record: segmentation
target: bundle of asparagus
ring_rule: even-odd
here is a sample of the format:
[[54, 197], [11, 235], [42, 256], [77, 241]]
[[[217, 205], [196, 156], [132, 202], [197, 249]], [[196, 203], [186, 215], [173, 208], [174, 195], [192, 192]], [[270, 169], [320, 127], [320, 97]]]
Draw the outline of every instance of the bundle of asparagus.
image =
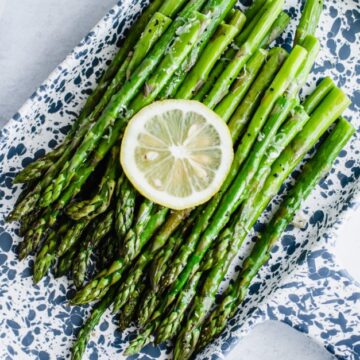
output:
[[[154, 338], [157, 343], [176, 337], [174, 359], [187, 359], [221, 332], [244, 298], [251, 281], [268, 259], [271, 248], [308, 195], [329, 168], [354, 131], [353, 127], [343, 118], [338, 119], [349, 104], [348, 97], [328, 78], [324, 79], [306, 101], [300, 104], [299, 92], [305, 83], [319, 51], [319, 42], [314, 36], [322, 8], [322, 0], [307, 0], [296, 34], [294, 46], [290, 53], [279, 47], [267, 48], [287, 28], [290, 18], [283, 10], [284, 0], [256, 0], [245, 13], [235, 9], [236, 0], [153, 0], [139, 18], [95, 90], [89, 97], [81, 113], [61, 146], [28, 166], [16, 176], [15, 182], [30, 183], [7, 219], [19, 221], [24, 240], [20, 245], [19, 255], [21, 259], [35, 252], [34, 281], [39, 282], [56, 262], [56, 275], [70, 274], [76, 286], [80, 289], [72, 300], [72, 304], [83, 304], [101, 299], [80, 332], [72, 350], [72, 359], [81, 359], [92, 331], [108, 307], [120, 315], [120, 327], [124, 329], [136, 321], [143, 329], [125, 352], [133, 355]], [[228, 123], [236, 155], [231, 168], [219, 192], [207, 203], [194, 209], [172, 211], [156, 204], [140, 195], [125, 176], [118, 161], [122, 134], [127, 122], [140, 110], [156, 100], [168, 98], [200, 100]], [[300, 177], [246, 260], [237, 280], [226, 290], [219, 305], [212, 311], [220, 285], [250, 230], [287, 178], [335, 121], [336, 125], [304, 169]]]

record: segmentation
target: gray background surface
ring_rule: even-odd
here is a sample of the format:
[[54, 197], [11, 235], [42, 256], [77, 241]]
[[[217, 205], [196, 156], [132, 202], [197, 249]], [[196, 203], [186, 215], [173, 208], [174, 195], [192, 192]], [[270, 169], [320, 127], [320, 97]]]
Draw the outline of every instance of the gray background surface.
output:
[[[0, 0], [0, 128], [12, 116], [37, 87], [64, 58], [67, 54], [116, 1], [110, 0]], [[324, 360], [333, 359], [330, 355], [311, 340], [285, 325], [272, 322], [267, 322], [255, 328], [250, 335], [241, 341], [228, 358], [232, 360], [273, 360]]]

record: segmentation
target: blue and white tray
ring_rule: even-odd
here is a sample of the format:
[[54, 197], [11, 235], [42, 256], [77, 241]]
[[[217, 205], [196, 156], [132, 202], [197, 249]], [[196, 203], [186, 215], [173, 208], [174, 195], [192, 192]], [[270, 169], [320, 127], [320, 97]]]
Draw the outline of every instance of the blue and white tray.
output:
[[[224, 357], [234, 344], [256, 324], [269, 319], [282, 321], [314, 338], [340, 359], [360, 359], [360, 286], [333, 261], [333, 243], [332, 236], [334, 225], [338, 224], [349, 207], [353, 206], [359, 189], [360, 164], [359, 117], [360, 100], [359, 23], [360, 4], [358, 0], [327, 0], [318, 33], [321, 40], [322, 50], [305, 91], [315, 87], [316, 81], [328, 74], [351, 96], [353, 104], [346, 115], [359, 130], [337, 161], [329, 177], [318, 186], [304, 206], [302, 211], [275, 248], [269, 262], [252, 284], [249, 295], [235, 318], [231, 320], [223, 335], [201, 355], [199, 359], [216, 359]], [[74, 335], [83, 323], [90, 307], [68, 307], [68, 300], [74, 293], [72, 285], [64, 278], [56, 281], [51, 274], [38, 285], [34, 286], [31, 278], [33, 260], [19, 262], [16, 255], [16, 247], [19, 241], [16, 224], [4, 224], [4, 216], [12, 209], [21, 187], [12, 185], [13, 176], [29, 162], [59, 144], [103, 70], [116, 51], [116, 44], [147, 2], [136, 0], [123, 0], [111, 10], [54, 71], [0, 132], [0, 359], [41, 359], [64, 359], [69, 357], [69, 351]], [[85, 359], [121, 359], [129, 337], [134, 334], [135, 328], [123, 334], [116, 330], [116, 323], [108, 313], [93, 333]], [[147, 346], [135, 359], [170, 358], [169, 349]], [[301, 1], [288, 0], [287, 4], [291, 15], [297, 19]], [[289, 48], [296, 20], [280, 42]], [[250, 236], [247, 242], [236, 265], [240, 263], [253, 243]], [[280, 200], [274, 200], [272, 210]]]

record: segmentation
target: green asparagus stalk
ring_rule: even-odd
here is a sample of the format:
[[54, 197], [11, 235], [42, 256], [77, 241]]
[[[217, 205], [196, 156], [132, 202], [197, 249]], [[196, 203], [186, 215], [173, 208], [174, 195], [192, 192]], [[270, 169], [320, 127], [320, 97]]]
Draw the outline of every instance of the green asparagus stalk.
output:
[[90, 225], [89, 230], [86, 235], [84, 239], [80, 243], [78, 252], [74, 258], [73, 265], [72, 263], [73, 280], [76, 287], [79, 288], [82, 286], [85, 280], [87, 269], [88, 269], [91, 257], [94, 251], [99, 245], [102, 239], [106, 237], [111, 231], [113, 224], [114, 215], [114, 211], [110, 210], [102, 216], [98, 218]]
[[82, 220], [83, 221], [76, 222], [73, 226], [69, 228], [65, 235], [61, 240], [59, 244], [56, 252], [57, 256], [61, 256], [65, 254], [73, 245], [79, 241], [83, 232], [89, 223], [90, 222], [86, 221]]
[[134, 290], [131, 294], [127, 302], [119, 314], [119, 326], [121, 330], [125, 330], [130, 324], [134, 319], [135, 315], [135, 313], [139, 300], [144, 291], [146, 287], [145, 283], [140, 283]]
[[275, 162], [263, 188], [256, 193], [249, 197], [238, 216], [236, 222], [232, 235], [234, 240], [229, 247], [227, 256], [211, 270], [204, 284], [200, 295], [195, 298], [191, 311], [191, 315], [178, 337], [175, 348], [174, 359], [187, 359], [194, 351], [200, 335], [200, 329], [208, 311], [214, 300], [218, 288], [229, 267], [231, 262], [236, 255], [249, 230], [253, 225], [266, 207], [270, 200], [279, 190], [282, 184], [288, 176], [300, 162], [306, 154], [315, 144], [327, 129], [345, 109], [349, 105], [349, 101], [345, 94], [338, 89], [334, 89], [316, 110], [311, 118], [304, 127], [303, 131], [299, 133], [296, 137]]
[[23, 217], [22, 218], [20, 223], [19, 234], [20, 236], [24, 236], [31, 226], [37, 220], [41, 213], [40, 209], [37, 209], [27, 214]]
[[114, 224], [117, 235], [119, 239], [123, 239], [123, 238], [130, 229], [134, 219], [135, 211], [134, 213], [137, 195], [136, 191], [123, 173], [117, 184], [116, 197], [115, 216], [115, 220]]
[[187, 99], [191, 99], [192, 97], [204, 83], [209, 75], [210, 72], [218, 59], [227, 47], [232, 41], [238, 32], [238, 28], [227, 24], [220, 24], [220, 25], [213, 37], [209, 42], [195, 65], [187, 75], [183, 83], [176, 94], [176, 98]]
[[[243, 162], [249, 154], [250, 150], [266, 120], [276, 100], [282, 95], [296, 75], [306, 56], [306, 51], [300, 47], [296, 47], [285, 61], [272, 83], [270, 87], [266, 92], [248, 128], [247, 133], [251, 136], [244, 136], [237, 150], [233, 164], [226, 180], [221, 189], [210, 202], [207, 206], [203, 214], [195, 225], [187, 243], [187, 247], [173, 262], [172, 270], [167, 277], [165, 284], [167, 287], [174, 282], [181, 287], [179, 277], [182, 271], [187, 267], [191, 267], [193, 262], [192, 257], [188, 260], [190, 256], [196, 248], [200, 236], [205, 229], [209, 231], [212, 227], [210, 220], [222, 198], [224, 193], [229, 187], [236, 176]], [[201, 254], [205, 248], [206, 250], [208, 245], [204, 246], [200, 241], [199, 248]], [[195, 263], [199, 262], [201, 258], [194, 254]], [[205, 243], [210, 244], [211, 240]]]
[[132, 236], [132, 230], [130, 230], [124, 240], [123, 247], [122, 245], [121, 255], [125, 261], [129, 262], [137, 256], [140, 252], [145, 243], [147, 243], [152, 236], [164, 223], [169, 212], [169, 209], [161, 207], [158, 210], [156, 206], [156, 211], [152, 213], [146, 225], [146, 229], [136, 234], [134, 231], [134, 236]]
[[[170, 258], [176, 251], [180, 245], [183, 237], [185, 236], [197, 217], [201, 212], [201, 208], [198, 208], [190, 213], [191, 210], [180, 212], [174, 212], [167, 222], [171, 222], [171, 218], [175, 217], [179, 220], [178, 225], [173, 221], [172, 233], [174, 233], [169, 239], [165, 245], [158, 251], [152, 261], [149, 272], [149, 278], [153, 289], [156, 291], [161, 278], [165, 272]], [[169, 227], [166, 223], [163, 227]], [[181, 224], [181, 228], [179, 227]]]
[[110, 234], [107, 238], [103, 240], [101, 245], [100, 246], [100, 255], [99, 268], [102, 269], [107, 267], [110, 266], [113, 261], [117, 256], [115, 255], [119, 253], [121, 245], [121, 242], [117, 237], [112, 234]]
[[49, 269], [54, 262], [56, 258], [56, 246], [58, 242], [58, 237], [62, 238], [68, 230], [71, 224], [65, 222], [57, 231], [53, 230], [35, 259], [33, 274], [35, 283], [37, 283], [47, 274]]
[[[47, 187], [41, 199], [40, 204], [43, 208], [53, 203], [61, 194], [63, 189], [69, 184], [76, 174], [81, 164], [85, 161], [92, 150], [96, 147], [105, 131], [115, 123], [121, 124], [119, 131], [114, 125], [112, 131], [118, 130], [117, 135], [119, 135], [133, 111], [137, 111], [143, 106], [154, 100], [165, 84], [175, 71], [178, 65], [182, 62], [193, 46], [201, 31], [204, 16], [198, 13], [194, 12], [205, 0], [197, 0], [189, 3], [172, 23], [147, 56], [133, 73], [131, 77], [113, 97], [96, 123], [86, 135], [71, 160], [66, 163], [61, 172], [54, 182]], [[183, 27], [182, 33], [177, 36], [175, 42], [171, 47], [171, 49], [162, 60], [162, 56], [167, 49], [175, 34], [179, 27], [183, 25], [184, 21], [187, 25]], [[131, 112], [126, 110], [131, 101], [137, 95], [140, 88], [146, 81], [145, 94], [140, 96], [133, 104]], [[155, 74], [148, 78], [157, 65], [159, 65]], [[185, 19], [190, 19], [187, 23]]]
[[[171, 0], [167, 1], [163, 2], [163, 3], [159, 10], [159, 12], [167, 16], [172, 18], [175, 14], [179, 12], [186, 2], [186, 0], [177, 0], [179, 1], [174, 0]], [[198, 10], [201, 6], [200, 4], [200, 6], [195, 9]]]
[[[159, 297], [163, 291], [158, 292], [158, 286], [161, 278], [167, 269], [171, 268], [171, 262], [169, 262], [170, 258], [181, 244], [182, 238], [185, 236], [197, 217], [201, 214], [201, 207], [199, 207], [191, 213], [184, 224], [179, 228], [176, 232], [158, 252], [152, 261], [149, 271], [150, 283], [152, 284], [152, 288], [148, 289], [143, 298], [139, 307], [138, 323], [142, 326], [144, 326], [151, 315], [156, 308], [159, 302]], [[175, 212], [174, 216], [188, 216], [183, 212]], [[175, 231], [175, 225], [172, 230]]]
[[267, 10], [267, 8], [271, 2], [272, 1], [268, 1], [267, 3], [262, 6], [256, 14], [250, 19], [247, 18], [246, 26], [244, 27], [243, 31], [239, 34], [235, 40], [233, 48], [231, 52], [230, 53], [230, 49], [227, 55], [227, 59], [228, 58], [232, 59], [236, 53], [236, 52], [247, 40], [254, 29], [256, 25], [261, 19], [264, 15]]
[[316, 31], [323, 8], [323, 0], [306, 0], [303, 12], [298, 27], [297, 26], [294, 42], [294, 44], [301, 44], [307, 35], [314, 35]]
[[119, 164], [119, 147], [115, 145], [112, 149], [104, 175], [99, 185], [96, 195], [92, 199], [70, 204], [66, 211], [67, 215], [74, 220], [78, 220], [85, 219], [90, 221], [107, 210], [110, 204], [116, 185], [116, 181], [120, 171]]
[[252, 280], [257, 274], [261, 268], [269, 260], [271, 249], [279, 239], [289, 223], [290, 223], [302, 204], [319, 182], [329, 171], [338, 154], [348, 141], [353, 134], [355, 130], [345, 119], [341, 118], [331, 134], [324, 141], [312, 159], [306, 164], [294, 186], [284, 200], [252, 250], [250, 254], [244, 262], [241, 272], [236, 280], [227, 290], [220, 305], [213, 312], [202, 328], [198, 348], [202, 348], [224, 329], [229, 318], [233, 316], [236, 310], [245, 298], [248, 289]]
[[[224, 70], [228, 62], [233, 59], [236, 53], [236, 49], [242, 45], [244, 40], [242, 36], [245, 31], [245, 29], [235, 40], [233, 44], [226, 52], [218, 62], [212, 71], [207, 81], [204, 85], [199, 91], [193, 98], [195, 100], [202, 101], [209, 92], [216, 81], [221, 74]], [[265, 48], [277, 38], [280, 36], [287, 26], [291, 18], [285, 13], [281, 12], [278, 18], [276, 19], [271, 28], [262, 41], [261, 46], [263, 48]], [[249, 24], [246, 29], [254, 27]], [[258, 21], [254, 22], [254, 24]]]
[[131, 59], [127, 67], [126, 72], [127, 79], [129, 79], [132, 73], [146, 56], [150, 50], [156, 42], [164, 33], [169, 26], [171, 22], [171, 18], [164, 15], [160, 12], [156, 12], [153, 16], [141, 35], [139, 42], [135, 45], [133, 55], [132, 53]]
[[55, 271], [55, 275], [56, 277], [60, 277], [65, 275], [70, 272], [72, 266], [73, 260], [78, 250], [76, 245], [70, 249], [61, 257], [59, 258]]
[[227, 122], [242, 100], [246, 94], [260, 70], [265, 61], [267, 54], [266, 50], [258, 49], [250, 59], [240, 74], [238, 78], [234, 83], [231, 88], [230, 92], [221, 102], [217, 107], [216, 105], [215, 112], [226, 122]]
[[174, 43], [172, 47], [173, 52], [172, 56], [166, 57], [162, 61], [156, 74], [147, 79], [144, 85], [144, 90], [137, 95], [130, 106], [135, 113], [150, 103], [157, 98], [160, 92], [178, 68], [178, 64], [181, 64], [199, 39], [201, 38], [201, 34], [204, 30], [204, 28], [209, 20], [206, 16], [200, 13], [197, 13], [197, 20], [189, 27], [187, 37], [186, 32], [180, 35], [179, 41]]
[[[151, 324], [154, 322], [152, 321], [148, 322], [152, 314], [160, 303], [160, 298], [163, 293], [164, 293], [161, 288], [159, 293], [153, 289], [149, 289], [147, 293], [145, 295], [140, 304], [140, 309], [138, 314], [137, 321], [140, 327], [144, 327], [145, 329], [147, 328], [147, 324]], [[161, 323], [156, 321], [161, 319], [159, 318], [154, 320], [158, 324]], [[156, 326], [155, 325], [154, 330], [158, 327]], [[143, 334], [142, 332], [141, 335]]]
[[320, 102], [335, 86], [335, 85], [332, 79], [328, 77], [325, 77], [316, 88], [316, 90], [311, 94], [307, 97], [303, 105], [306, 112], [310, 113], [313, 112]]
[[159, 326], [157, 331], [156, 342], [159, 343], [165, 342], [166, 340], [170, 339], [177, 334], [181, 326], [181, 324], [184, 319], [186, 310], [189, 306], [197, 291], [197, 287], [202, 274], [198, 272], [191, 278], [183, 290], [180, 294], [172, 309]]
[[112, 287], [108, 292], [106, 296], [99, 302], [91, 313], [85, 324], [81, 329], [73, 346], [71, 350], [71, 360], [81, 360], [84, 353], [91, 334], [96, 325], [99, 323], [102, 316], [110, 306], [112, 302], [116, 289], [116, 287]]
[[19, 172], [16, 176], [13, 181], [14, 184], [21, 183], [26, 183], [37, 180], [42, 177], [45, 173], [54, 163], [60, 156], [64, 149], [63, 144], [56, 149], [47, 154], [31, 163]]
[[153, 336], [152, 334], [157, 327], [159, 323], [158, 319], [146, 326], [144, 330], [132, 341], [130, 343], [129, 347], [125, 350], [124, 355], [127, 356], [135, 355], [136, 353], [140, 352], [142, 348], [152, 340]]
[[[229, 128], [234, 144], [242, 133], [250, 120], [252, 115], [257, 107], [266, 90], [270, 85], [275, 75], [275, 74], [283, 63], [287, 56], [286, 51], [281, 48], [274, 48], [269, 51], [269, 58], [246, 96], [230, 118], [229, 123]], [[229, 95], [224, 100], [225, 102]], [[218, 109], [222, 103], [217, 107]]]
[[46, 220], [49, 216], [49, 211], [47, 211], [41, 215], [39, 219], [35, 221], [31, 228], [28, 229], [22, 241], [19, 245], [18, 253], [20, 261], [26, 257], [30, 254], [35, 250], [36, 250], [39, 245], [44, 237], [49, 234], [49, 229], [46, 228]]
[[237, 52], [234, 58], [225, 69], [218, 79], [207, 97], [204, 101], [204, 104], [212, 108], [220, 102], [223, 98], [229, 92], [229, 88], [234, 79], [238, 76], [241, 70], [252, 55], [259, 46], [266, 35], [269, 31], [274, 22], [279, 15], [282, 9], [284, 1], [282, 0], [274, 0], [268, 5], [266, 5], [266, 9], [263, 15], [257, 23], [244, 44], [240, 48]]

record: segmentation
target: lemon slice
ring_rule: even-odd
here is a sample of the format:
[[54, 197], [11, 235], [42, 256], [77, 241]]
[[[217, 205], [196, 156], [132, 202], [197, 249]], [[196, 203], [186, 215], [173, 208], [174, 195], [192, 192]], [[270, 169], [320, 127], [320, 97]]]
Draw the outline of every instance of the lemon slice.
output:
[[227, 175], [233, 159], [233, 148], [230, 133], [227, 126], [220, 117], [200, 102], [185, 100], [166, 100], [153, 103], [140, 111], [131, 119], [124, 133], [121, 149], [121, 163], [125, 173], [135, 188], [144, 196], [156, 203], [175, 210], [180, 210], [196, 206], [207, 201], [219, 190]]

